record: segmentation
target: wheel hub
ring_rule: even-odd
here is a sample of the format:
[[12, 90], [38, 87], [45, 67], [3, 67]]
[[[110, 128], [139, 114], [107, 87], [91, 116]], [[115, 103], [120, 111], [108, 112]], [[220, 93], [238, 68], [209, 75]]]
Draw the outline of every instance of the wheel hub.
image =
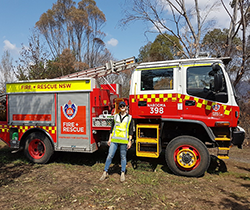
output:
[[190, 163], [192, 159], [192, 156], [188, 153], [184, 153], [182, 157], [182, 161], [186, 164]]
[[37, 148], [36, 148], [39, 153], [43, 153], [44, 152], [44, 148], [42, 144], [39, 142], [37, 144]]
[[187, 147], [182, 147], [184, 148], [180, 148], [176, 156], [176, 160], [178, 165], [181, 167], [185, 169], [190, 169], [194, 167], [197, 163], [197, 159], [198, 159], [196, 154], [195, 153], [192, 149]]
[[43, 142], [39, 139], [35, 139], [31, 141], [28, 148], [29, 154], [30, 154], [32, 158], [37, 159], [39, 159], [43, 157], [45, 153], [45, 146]]

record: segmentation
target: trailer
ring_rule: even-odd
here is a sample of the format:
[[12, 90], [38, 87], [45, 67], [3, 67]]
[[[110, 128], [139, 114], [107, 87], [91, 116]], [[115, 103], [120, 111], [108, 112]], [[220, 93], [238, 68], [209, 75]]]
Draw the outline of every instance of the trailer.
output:
[[[12, 149], [23, 149], [26, 156], [30, 161], [37, 163], [47, 163], [55, 151], [64, 151], [94, 153], [102, 143], [107, 141], [113, 116], [118, 110], [119, 101], [125, 101], [129, 106], [129, 112], [132, 116], [134, 122], [136, 155], [140, 157], [158, 158], [163, 150], [168, 167], [177, 175], [197, 177], [205, 173], [210, 163], [208, 148], [217, 148], [218, 152], [217, 157], [221, 159], [228, 159], [231, 146], [235, 145], [241, 148], [245, 135], [244, 130], [238, 126], [239, 110], [236, 100], [235, 92], [225, 69], [225, 64], [229, 62], [229, 58], [200, 58], [152, 62], [137, 64], [135, 58], [134, 57], [116, 62], [110, 62], [103, 66], [68, 75], [52, 80], [23, 81], [6, 84], [6, 96], [7, 120], [0, 122], [0, 138], [8, 144]], [[130, 68], [134, 69], [131, 79], [129, 99], [120, 98], [120, 86], [116, 84], [99, 84], [99, 78], [112, 73], [118, 73]]]

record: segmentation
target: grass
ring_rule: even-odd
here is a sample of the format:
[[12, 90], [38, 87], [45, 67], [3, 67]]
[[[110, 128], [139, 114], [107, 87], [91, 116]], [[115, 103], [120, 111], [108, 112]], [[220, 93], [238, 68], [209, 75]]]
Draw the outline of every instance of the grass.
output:
[[133, 179], [134, 184], [147, 185], [158, 186], [160, 182], [160, 180], [159, 175], [153, 172], [144, 172], [138, 171], [137, 173], [137, 171], [132, 174], [133, 178]]
[[[137, 159], [134, 163], [130, 158], [127, 169], [126, 182], [120, 183], [119, 179], [120, 174], [119, 157], [114, 162], [111, 166], [110, 175], [108, 179], [103, 182], [98, 182], [104, 168], [105, 155], [98, 153], [93, 154], [71, 153], [62, 153], [50, 163], [45, 165], [31, 164], [24, 158], [23, 153], [12, 154], [8, 148], [5, 147], [0, 149], [0, 166], [0, 209], [7, 209], [78, 209], [79, 205], [83, 209], [121, 209], [125, 206], [132, 209], [137, 206], [140, 209], [178, 209], [186, 208], [191, 209], [211, 209], [212, 205], [219, 205], [228, 204], [231, 200], [245, 209], [250, 208], [248, 204], [250, 195], [249, 188], [250, 177], [249, 172], [250, 165], [234, 165], [230, 167], [237, 170], [230, 170], [224, 173], [206, 173], [204, 177], [198, 178], [189, 178], [176, 176], [169, 172], [163, 161]], [[1, 208], [2, 202], [7, 208]], [[216, 201], [219, 197], [221, 197], [221, 201]], [[229, 200], [223, 201], [226, 196]], [[137, 165], [135, 168], [133, 164]]]
[[1, 141], [0, 142], [0, 151], [1, 149], [0, 156], [0, 165], [3, 164], [7, 164], [11, 163], [15, 165], [26, 164], [30, 164], [24, 156], [22, 152], [12, 153], [10, 149], [6, 144]]

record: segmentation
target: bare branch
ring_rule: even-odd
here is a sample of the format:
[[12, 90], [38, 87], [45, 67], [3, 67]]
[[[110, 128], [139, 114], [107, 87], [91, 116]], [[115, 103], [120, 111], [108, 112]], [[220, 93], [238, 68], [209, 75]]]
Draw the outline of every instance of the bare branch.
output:
[[[134, 21], [142, 21], [146, 23], [151, 23], [158, 32], [162, 35], [166, 30], [169, 34], [173, 35], [179, 39], [183, 49], [184, 49], [186, 57], [191, 57], [198, 52], [200, 43], [201, 36], [203, 31], [202, 30], [207, 21], [208, 14], [210, 13], [217, 4], [216, 3], [211, 6], [205, 9], [209, 9], [205, 16], [201, 17], [201, 8], [199, 7], [198, 0], [194, 0], [194, 14], [189, 14], [186, 2], [183, 0], [165, 0], [165, 2], [161, 1], [147, 0], [132, 0], [133, 3], [125, 5], [129, 8], [125, 12], [125, 17], [121, 20], [122, 25], [126, 25]], [[191, 33], [191, 36], [185, 36], [182, 32], [185, 26], [189, 27], [188, 28], [188, 32]], [[197, 22], [195, 23], [191, 22], [195, 14]], [[169, 21], [172, 21], [174, 24], [169, 24]], [[169, 10], [172, 13], [169, 16]]]
[[[178, 50], [182, 52], [182, 49], [178, 48], [175, 43], [164, 34], [160, 28], [157, 23], [159, 23], [161, 26], [162, 27], [168, 31], [173, 35], [179, 39], [183, 44], [185, 46], [186, 46], [184, 42], [182, 40], [180, 36], [179, 36], [175, 33], [170, 28], [166, 27], [160, 19], [156, 10], [152, 6], [152, 4], [150, 7], [154, 13], [157, 20], [157, 22], [156, 22], [151, 19], [148, 20], [156, 27], [160, 34], [161, 34], [172, 43], [173, 43], [173, 47], [174, 45]], [[189, 57], [183, 52], [183, 55], [187, 58]], [[187, 47], [186, 49], [188, 50]]]
[[221, 2], [225, 10], [229, 16], [232, 21], [233, 18], [228, 10], [225, 5], [223, 0], [221, 0]]

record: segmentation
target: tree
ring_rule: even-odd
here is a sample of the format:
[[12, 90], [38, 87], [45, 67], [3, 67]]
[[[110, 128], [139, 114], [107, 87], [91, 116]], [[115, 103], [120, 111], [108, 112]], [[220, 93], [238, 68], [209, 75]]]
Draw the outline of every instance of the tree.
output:
[[[151, 61], [157, 61], [170, 60], [180, 58], [180, 57], [182, 53], [182, 47], [179, 42], [178, 38], [175, 37], [175, 36], [164, 33], [163, 35], [159, 34], [156, 38], [153, 43], [150, 42], [146, 45], [140, 48], [139, 61], [144, 61], [142, 62]], [[177, 50], [180, 49], [181, 51]]]
[[16, 70], [15, 74], [18, 80], [39, 79], [40, 79], [44, 78], [43, 74], [44, 75], [46, 70], [46, 66], [49, 55], [49, 54], [44, 47], [44, 44], [45, 43], [41, 42], [39, 33], [35, 30], [33, 30], [31, 35], [28, 40], [28, 46], [22, 45], [22, 49], [20, 52], [20, 56], [18, 64]]
[[141, 62], [149, 62], [151, 61], [150, 56], [150, 49], [152, 44], [153, 43], [149, 41], [146, 45], [142, 46], [139, 50], [138, 61]]
[[241, 52], [241, 46], [242, 42], [240, 38], [237, 36], [235, 36], [231, 50], [231, 53], [228, 55], [226, 51], [227, 51], [227, 43], [228, 29], [224, 29], [222, 30], [217, 28], [212, 30], [207, 32], [207, 33], [204, 37], [202, 43], [202, 47], [200, 48], [204, 51], [209, 52], [212, 57], [223, 56], [231, 56], [229, 57], [239, 56]]
[[55, 78], [66, 75], [89, 68], [87, 64], [82, 62], [78, 62], [73, 52], [69, 49], [64, 49], [62, 53], [57, 58], [53, 60], [49, 60], [48, 57], [49, 57], [42, 47], [39, 37], [33, 35], [29, 40], [29, 47], [23, 46], [21, 52], [21, 57], [19, 60], [19, 64], [17, 67], [16, 77], [20, 80], [27, 80], [46, 79], [50, 79]]
[[224, 30], [219, 29], [215, 29], [210, 31], [204, 36], [201, 48], [203, 52], [209, 52], [212, 57], [231, 57], [232, 61], [226, 66], [226, 69], [230, 75], [231, 78], [234, 79], [236, 74], [236, 69], [240, 67], [241, 63], [240, 59], [242, 52], [241, 44], [242, 46], [242, 40], [237, 36], [233, 39], [232, 46], [230, 53], [230, 55], [227, 55], [227, 43], [228, 29], [222, 29]]
[[[88, 20], [87, 21], [88, 16], [86, 11], [77, 9], [74, 7], [73, 7], [69, 14], [71, 22], [71, 26], [75, 32], [77, 41], [77, 46], [76, 48], [75, 43], [72, 39], [73, 46], [73, 50], [76, 54], [77, 58], [77, 60], [81, 61], [82, 59], [81, 55], [82, 41], [82, 36], [84, 32], [85, 28], [87, 28], [87, 24]], [[69, 46], [67, 47], [70, 47], [70, 43]], [[71, 38], [74, 39], [74, 37]]]
[[[233, 84], [235, 87], [239, 83], [243, 76], [245, 74], [248, 67], [246, 64], [249, 63], [246, 61], [250, 58], [247, 54], [247, 26], [249, 26], [250, 20], [249, 21], [250, 11], [250, 4], [249, 0], [234, 0], [231, 2], [231, 6], [233, 10], [232, 14], [228, 11], [223, 0], [221, 0], [222, 4], [227, 12], [231, 20], [227, 38], [227, 43], [226, 56], [230, 55], [233, 49], [233, 41], [238, 33], [241, 29], [242, 41], [241, 49], [242, 47], [241, 59], [241, 63], [240, 67], [236, 69], [236, 75]], [[238, 17], [238, 12], [240, 15], [239, 19]]]
[[108, 84], [106, 83], [113, 84], [120, 84], [122, 88], [121, 89], [121, 93], [120, 97], [123, 97], [128, 98], [129, 96], [130, 87], [130, 83], [127, 81], [130, 81], [133, 70], [132, 69], [128, 69], [128, 70], [123, 71], [118, 74], [111, 74], [104, 77], [102, 77], [98, 79], [100, 84]]
[[70, 49], [72, 38], [72, 27], [70, 23], [70, 16], [69, 14], [75, 4], [76, 3], [71, 0], [58, 0], [57, 3], [53, 4], [52, 9], [50, 9], [45, 13], [42, 14], [39, 20], [39, 21], [36, 22], [36, 26], [42, 35], [43, 34], [46, 40], [51, 52], [54, 57], [55, 58], [59, 56], [65, 47]]
[[47, 67], [45, 73], [43, 77], [48, 79], [55, 78], [73, 73], [77, 71], [80, 71], [88, 68], [88, 65], [85, 63], [81, 62], [77, 62], [76, 59], [75, 55], [73, 53], [70, 49], [64, 49], [64, 50], [61, 55], [53, 61], [48, 61]]
[[96, 2], [93, 0], [83, 0], [78, 3], [78, 5], [79, 9], [87, 12], [88, 16], [88, 23], [85, 34], [86, 34], [87, 46], [87, 51], [85, 55], [85, 61], [90, 67], [94, 67], [98, 62], [98, 56], [103, 50], [107, 53], [107, 49], [105, 49], [105, 45], [102, 39], [105, 35], [105, 33], [100, 30], [102, 26], [106, 21], [106, 18], [102, 11], [96, 6]]
[[4, 51], [4, 53], [3, 53], [0, 65], [0, 87], [2, 91], [4, 91], [6, 82], [13, 82], [15, 78], [14, 73], [13, 67], [12, 64], [13, 59], [11, 57], [9, 52], [8, 51]]
[[40, 18], [36, 23], [36, 27], [44, 37], [47, 43], [52, 54], [54, 59], [58, 58], [62, 53], [65, 48], [70, 49], [75, 55], [78, 62], [85, 62], [89, 67], [93, 67], [99, 65], [99, 57], [103, 57], [107, 56], [108, 52], [103, 41], [103, 38], [105, 35], [101, 30], [102, 25], [104, 24], [106, 20], [105, 16], [101, 10], [96, 6], [96, 2], [93, 0], [82, 0], [78, 2], [78, 6], [76, 7], [76, 2], [71, 0], [58, 0], [47, 12], [42, 14]]
[[[199, 5], [198, 0], [194, 0], [192, 7], [188, 7], [188, 5], [185, 1], [175, 0], [156, 1], [154, 0], [127, 0], [126, 5], [129, 5], [127, 10], [125, 12], [125, 17], [121, 21], [121, 25], [126, 25], [134, 21], [138, 21], [138, 20], [150, 23], [156, 28], [158, 32], [171, 42], [173, 42], [172, 45], [176, 47], [178, 51], [182, 52], [182, 56], [187, 58], [189, 57], [193, 57], [199, 53], [202, 34], [210, 28], [214, 21], [212, 20], [208, 20], [208, 16], [211, 11], [218, 5], [218, 2], [211, 5], [206, 5], [203, 10]], [[179, 41], [183, 49], [181, 49], [171, 40], [167, 37], [165, 32], [171, 35], [176, 37]]]

